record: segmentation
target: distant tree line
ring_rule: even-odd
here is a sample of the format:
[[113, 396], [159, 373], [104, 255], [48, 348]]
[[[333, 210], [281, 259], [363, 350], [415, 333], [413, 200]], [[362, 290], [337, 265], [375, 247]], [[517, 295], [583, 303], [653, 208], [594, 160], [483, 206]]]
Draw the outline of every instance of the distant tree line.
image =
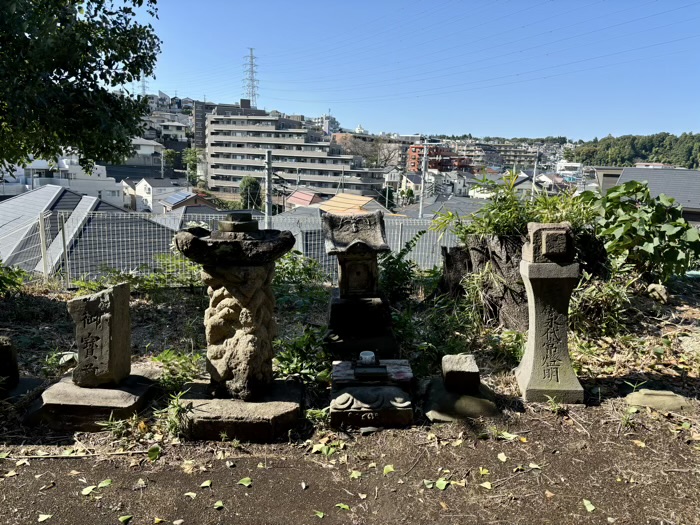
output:
[[566, 160], [580, 162], [586, 165], [611, 166], [632, 166], [638, 162], [658, 162], [693, 169], [700, 167], [700, 134], [684, 133], [678, 136], [664, 132], [648, 136], [638, 135], [628, 135], [617, 137], [608, 136], [599, 140], [595, 138], [591, 141], [583, 143], [574, 149], [565, 152]]
[[436, 138], [454, 140], [480, 140], [486, 142], [496, 142], [503, 143], [507, 142], [514, 143], [532, 143], [555, 144], [563, 145], [571, 141], [565, 136], [549, 136], [542, 138], [515, 137], [511, 138], [486, 136], [482, 138], [472, 136], [472, 134], [464, 134], [462, 135], [437, 135]]

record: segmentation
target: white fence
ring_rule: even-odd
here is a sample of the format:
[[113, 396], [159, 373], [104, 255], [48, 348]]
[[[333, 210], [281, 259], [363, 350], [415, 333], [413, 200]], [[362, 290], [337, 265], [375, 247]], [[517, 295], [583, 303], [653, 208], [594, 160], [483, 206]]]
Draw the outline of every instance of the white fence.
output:
[[[216, 228], [221, 215], [200, 215], [184, 216], [173, 213], [161, 215], [138, 213], [106, 213], [74, 210], [70, 213], [64, 212], [45, 213], [32, 222], [20, 225], [11, 233], [0, 238], [0, 253], [10, 253], [3, 263], [24, 269], [35, 277], [59, 277], [69, 283], [75, 280], [94, 280], [114, 271], [146, 275], [159, 272], [174, 276], [191, 268], [187, 260], [171, 251], [172, 238], [177, 231], [190, 223], [204, 223], [211, 229]], [[393, 252], [397, 252], [420, 231], [425, 231], [408, 257], [423, 270], [442, 264], [441, 246], [455, 246], [456, 240], [452, 234], [441, 235], [430, 230], [431, 220], [385, 217], [387, 241]], [[272, 228], [291, 231], [296, 239], [295, 250], [318, 261], [331, 278], [335, 280], [337, 264], [335, 257], [327, 256], [320, 218], [306, 217], [302, 218], [275, 216], [272, 220]]]

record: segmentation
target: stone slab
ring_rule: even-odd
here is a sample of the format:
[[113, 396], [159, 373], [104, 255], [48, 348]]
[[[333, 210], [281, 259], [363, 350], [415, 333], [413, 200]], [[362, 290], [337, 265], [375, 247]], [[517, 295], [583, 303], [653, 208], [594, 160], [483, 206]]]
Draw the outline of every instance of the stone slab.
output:
[[670, 391], [666, 391], [645, 389], [641, 389], [626, 395], [625, 400], [628, 405], [648, 407], [663, 412], [674, 412], [682, 410], [691, 406], [686, 398]]
[[474, 395], [478, 394], [480, 386], [480, 373], [474, 355], [470, 354], [455, 354], [453, 355], [445, 355], [442, 359], [442, 374], [445, 387], [448, 391], [461, 394]]
[[302, 415], [303, 388], [298, 383], [278, 380], [273, 382], [262, 399], [254, 401], [245, 401], [234, 399], [213, 398], [210, 394], [210, 385], [202, 380], [188, 385], [189, 390], [182, 400], [191, 405], [191, 410], [186, 416], [188, 438], [195, 440], [211, 440], [220, 441], [223, 434], [229, 439], [237, 439], [241, 441], [264, 443], [286, 437], [289, 431], [297, 425]]
[[97, 423], [107, 420], [111, 417], [115, 419], [124, 419], [140, 411], [156, 389], [160, 368], [146, 364], [133, 366], [132, 374], [117, 386], [110, 388], [99, 387], [95, 388], [79, 387], [74, 383], [70, 374], [65, 375], [56, 383], [45, 390], [38, 405], [32, 408], [26, 419], [27, 424], [46, 423], [52, 428], [66, 430], [97, 431], [103, 429]]
[[477, 395], [464, 395], [448, 391], [440, 378], [434, 378], [428, 382], [425, 392], [424, 413], [432, 422], [444, 422], [461, 421], [467, 419], [474, 419], [482, 417], [494, 417], [499, 416], [500, 412], [493, 401], [493, 394], [485, 385], [481, 385]]
[[401, 427], [410, 426], [413, 422], [413, 406], [409, 394], [397, 386], [355, 386], [333, 392], [330, 407], [330, 424], [332, 428], [337, 429], [349, 427]]
[[122, 283], [92, 295], [75, 298], [67, 303], [68, 310], [75, 323], [75, 334], [77, 347], [78, 363], [73, 372], [73, 380], [79, 387], [97, 387], [117, 384], [129, 376], [131, 363], [131, 328], [129, 308], [130, 287], [128, 283]]
[[[407, 392], [411, 392], [414, 379], [413, 373], [408, 360], [396, 359], [380, 359], [379, 364], [386, 367], [387, 373], [387, 377], [381, 380], [383, 385], [393, 386], [397, 386]], [[333, 361], [331, 378], [334, 391], [353, 386], [369, 386], [374, 382], [365, 380], [360, 380], [356, 378], [352, 361]]]
[[347, 334], [343, 335], [329, 331], [324, 338], [324, 342], [327, 350], [330, 355], [336, 358], [351, 360], [359, 357], [360, 352], [365, 351], [373, 351], [378, 359], [391, 358], [396, 357], [399, 353], [399, 346], [391, 328], [386, 328], [381, 336], [363, 337], [356, 330], [354, 334]]
[[16, 351], [9, 337], [4, 336], [0, 336], [0, 397], [14, 389], [19, 384], [19, 370]]
[[329, 317], [329, 330], [342, 334], [355, 334], [359, 332], [366, 336], [381, 334], [392, 322], [390, 306], [387, 300], [382, 297], [363, 297], [341, 298], [339, 290], [335, 288], [332, 293]]

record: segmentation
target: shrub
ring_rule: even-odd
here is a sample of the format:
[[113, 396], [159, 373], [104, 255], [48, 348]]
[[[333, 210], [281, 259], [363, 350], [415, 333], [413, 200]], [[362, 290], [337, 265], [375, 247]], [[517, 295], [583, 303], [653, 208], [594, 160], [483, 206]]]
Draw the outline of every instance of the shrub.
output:
[[328, 291], [325, 285], [329, 278], [316, 260], [306, 257], [300, 252], [295, 249], [286, 254], [276, 262], [274, 279], [272, 284], [278, 306], [282, 308], [294, 308], [300, 313], [306, 313], [313, 305], [326, 303], [328, 298]]
[[2, 297], [16, 293], [21, 289], [23, 284], [28, 277], [28, 275], [24, 270], [17, 268], [5, 266], [0, 258], [0, 297]]
[[325, 349], [322, 330], [306, 327], [302, 335], [293, 339], [279, 339], [274, 342], [276, 353], [273, 364], [276, 377], [283, 379], [298, 377], [306, 384], [319, 383], [326, 383], [330, 381], [330, 357], [326, 354]]
[[671, 198], [662, 194], [652, 199], [648, 184], [632, 181], [613, 188], [602, 198], [587, 191], [581, 198], [592, 205], [597, 210], [596, 233], [605, 241], [605, 248], [612, 263], [621, 268], [625, 266], [639, 273], [648, 281], [658, 280], [662, 282], [668, 281], [672, 276], [686, 274], [693, 260], [700, 256], [700, 235], [697, 229], [686, 222], [682, 215], [682, 208]]
[[392, 304], [403, 301], [409, 298], [414, 291], [416, 282], [420, 279], [417, 265], [413, 261], [406, 259], [425, 232], [425, 229], [417, 233], [413, 238], [406, 242], [403, 248], [398, 253], [390, 252], [385, 252], [379, 256], [379, 265], [380, 269], [379, 282], [379, 288], [386, 296]]

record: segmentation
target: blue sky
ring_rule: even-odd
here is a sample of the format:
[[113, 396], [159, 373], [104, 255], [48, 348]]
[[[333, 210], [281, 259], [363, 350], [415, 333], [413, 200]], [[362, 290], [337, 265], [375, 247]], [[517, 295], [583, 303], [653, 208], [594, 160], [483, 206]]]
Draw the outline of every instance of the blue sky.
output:
[[295, 1], [162, 0], [154, 27], [163, 42], [155, 79], [149, 79], [149, 90], [222, 102], [237, 102], [243, 95], [244, 64], [250, 47], [254, 48], [259, 82], [258, 107], [314, 116], [330, 111], [346, 128], [361, 125], [371, 132], [470, 134], [477, 136], [534, 136], [561, 135], [584, 140], [607, 135], [700, 132], [700, 0], [409, 0]]

